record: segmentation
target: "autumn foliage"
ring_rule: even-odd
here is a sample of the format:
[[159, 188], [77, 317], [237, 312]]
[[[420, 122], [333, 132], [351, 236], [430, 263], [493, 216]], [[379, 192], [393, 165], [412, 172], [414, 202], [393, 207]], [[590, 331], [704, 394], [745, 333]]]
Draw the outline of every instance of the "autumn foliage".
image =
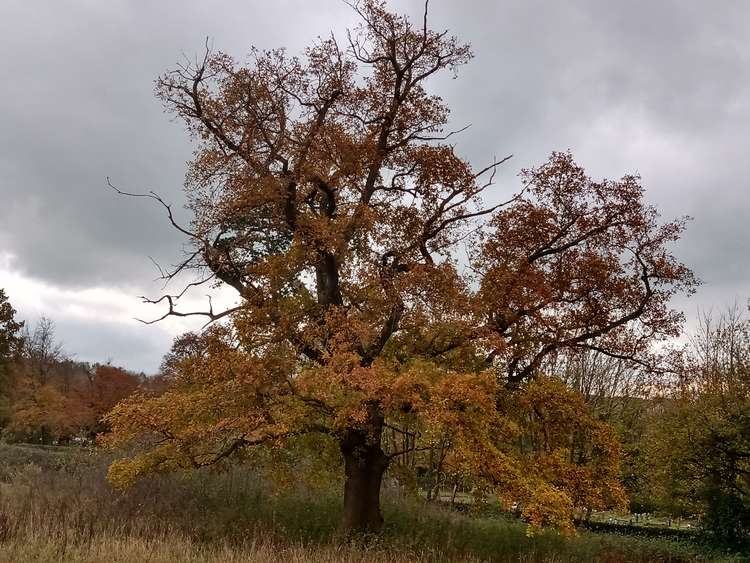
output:
[[[554, 153], [544, 165], [522, 172], [516, 193], [491, 189], [498, 160], [476, 168], [460, 157], [447, 139], [448, 107], [426, 88], [428, 77], [457, 70], [472, 57], [468, 46], [427, 26], [427, 15], [416, 25], [373, 0], [352, 5], [363, 20], [342, 45], [334, 38], [320, 39], [298, 59], [281, 50], [253, 52], [245, 65], [222, 53], [209, 53], [195, 65], [182, 66], [159, 79], [156, 94], [186, 124], [198, 147], [187, 175], [186, 193], [193, 220], [187, 227], [176, 223], [170, 207], [156, 194], [142, 194], [159, 202], [193, 247], [186, 260], [165, 277], [191, 272], [199, 276], [190, 286], [218, 283], [236, 290], [237, 305], [226, 310], [182, 311], [178, 294], [153, 300], [167, 308], [165, 315], [200, 315], [218, 323], [177, 346], [169, 361], [170, 384], [162, 395], [135, 394], [108, 414], [110, 445], [139, 444], [139, 452], [112, 465], [110, 477], [125, 486], [144, 473], [209, 465], [265, 447], [280, 447], [303, 435], [318, 435], [340, 450], [344, 476], [344, 528], [377, 530], [381, 524], [379, 497], [383, 474], [406, 456], [440, 447], [447, 469], [475, 480], [509, 504], [518, 503], [529, 522], [569, 529], [575, 508], [622, 507], [624, 497], [618, 483], [618, 445], [610, 430], [592, 418], [579, 397], [546, 370], [556, 356], [590, 350], [650, 369], [660, 369], [654, 344], [678, 333], [682, 317], [667, 306], [672, 294], [692, 291], [694, 277], [668, 250], [684, 229], [684, 220], [661, 222], [656, 209], [646, 204], [638, 176], [599, 181], [590, 178], [568, 153]], [[391, 446], [385, 435], [406, 435], [406, 450]]]
[[[151, 383], [141, 376], [108, 364], [88, 364], [67, 359], [55, 337], [54, 322], [43, 316], [32, 331], [19, 332], [23, 324], [13, 321], [15, 350], [6, 362], [0, 389], [0, 425], [4, 440], [67, 444], [73, 439], [91, 442], [97, 434], [109, 430], [102, 418], [114, 405], [138, 389], [152, 387]], [[5, 334], [6, 340], [10, 340], [10, 330], [0, 328], [0, 335]]]

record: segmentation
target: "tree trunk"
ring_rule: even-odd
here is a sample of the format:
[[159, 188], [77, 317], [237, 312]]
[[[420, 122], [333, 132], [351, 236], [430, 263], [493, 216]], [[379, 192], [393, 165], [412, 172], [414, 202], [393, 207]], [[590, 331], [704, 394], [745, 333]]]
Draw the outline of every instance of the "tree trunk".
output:
[[347, 535], [360, 533], [377, 532], [381, 529], [383, 522], [380, 506], [380, 492], [383, 475], [390, 461], [383, 451], [380, 444], [380, 436], [382, 429], [382, 420], [377, 420], [368, 426], [370, 431], [358, 429], [349, 430], [341, 441], [340, 445], [344, 460], [345, 470], [344, 500], [342, 530]]

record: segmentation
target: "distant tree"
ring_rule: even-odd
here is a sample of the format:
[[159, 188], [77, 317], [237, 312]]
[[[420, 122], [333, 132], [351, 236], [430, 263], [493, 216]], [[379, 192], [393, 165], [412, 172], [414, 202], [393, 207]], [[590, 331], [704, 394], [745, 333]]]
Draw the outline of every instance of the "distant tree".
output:
[[22, 349], [23, 341], [21, 333], [24, 323], [15, 319], [16, 312], [10, 303], [4, 290], [0, 288], [0, 426], [4, 424], [7, 419], [9, 406], [9, 395], [12, 382], [10, 367], [18, 358]]
[[79, 384], [77, 391], [77, 397], [82, 409], [86, 410], [85, 419], [85, 432], [91, 437], [108, 430], [107, 426], [104, 421], [104, 416], [119, 402], [134, 393], [142, 383], [138, 376], [122, 368], [106, 364], [98, 364], [93, 370], [85, 384]]
[[0, 370], [5, 369], [10, 362], [16, 359], [21, 350], [23, 340], [20, 333], [23, 327], [23, 322], [15, 320], [15, 316], [16, 312], [10, 303], [4, 290], [0, 288]]
[[48, 381], [51, 369], [65, 357], [62, 348], [62, 344], [56, 341], [54, 321], [42, 315], [32, 332], [26, 331], [24, 338], [24, 348], [23, 353], [32, 377], [36, 379], [37, 385], [44, 386]]
[[51, 443], [55, 438], [68, 433], [75, 427], [75, 423], [71, 422], [69, 415], [77, 410], [62, 390], [52, 380], [52, 376], [58, 369], [64, 358], [61, 344], [56, 341], [54, 321], [42, 315], [32, 331], [26, 327], [23, 335], [20, 359], [15, 366], [11, 397], [10, 419], [7, 430], [17, 439]]
[[[172, 386], [158, 398], [138, 395], [118, 405], [109, 416], [113, 444], [146, 443], [145, 452], [112, 465], [110, 478], [123, 486], [148, 471], [209, 466], [255, 446], [286, 443], [302, 435], [317, 434], [338, 445], [344, 468], [344, 530], [379, 530], [382, 476], [396, 458], [433, 445], [435, 437], [449, 435], [452, 464], [489, 482], [502, 494], [522, 501], [529, 521], [569, 522], [578, 493], [537, 466], [539, 459], [517, 451], [504, 393], [523, 388], [542, 372], [547, 358], [567, 350], [589, 349], [649, 366], [655, 363], [653, 343], [678, 333], [682, 317], [667, 306], [673, 293], [691, 290], [696, 280], [670, 253], [668, 246], [682, 234], [684, 220], [660, 223], [657, 211], [644, 203], [639, 177], [629, 175], [617, 181], [592, 181], [567, 153], [555, 153], [543, 166], [522, 173], [523, 189], [504, 203], [484, 204], [482, 198], [502, 161], [476, 168], [460, 158], [447, 141], [448, 106], [426, 89], [430, 79], [445, 71], [454, 72], [472, 57], [468, 46], [427, 26], [427, 11], [419, 26], [386, 10], [382, 2], [371, 0], [351, 4], [363, 21], [342, 48], [334, 37], [317, 41], [300, 60], [280, 50], [252, 53], [249, 66], [240, 65], [227, 55], [209, 53], [194, 66], [184, 65], [158, 80], [157, 94], [185, 123], [200, 146], [187, 174], [188, 206], [194, 217], [189, 228], [177, 224], [169, 206], [156, 194], [143, 194], [164, 206], [172, 223], [193, 244], [187, 259], [166, 277], [190, 271], [205, 274], [192, 285], [220, 283], [236, 291], [239, 304], [226, 310], [181, 311], [175, 294], [153, 300], [168, 307], [164, 316], [203, 315], [207, 321], [227, 320], [200, 334], [199, 346], [170, 364]], [[387, 427], [403, 433], [414, 418], [421, 429], [405, 450], [389, 450], [382, 438]], [[458, 260], [466, 248], [469, 264]]]

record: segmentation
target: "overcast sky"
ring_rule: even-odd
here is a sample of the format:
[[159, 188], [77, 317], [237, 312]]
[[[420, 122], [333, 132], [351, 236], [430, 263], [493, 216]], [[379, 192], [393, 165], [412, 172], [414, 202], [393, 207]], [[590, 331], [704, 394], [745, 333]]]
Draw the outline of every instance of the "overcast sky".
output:
[[[154, 189], [179, 208], [185, 165], [193, 150], [181, 124], [170, 119], [153, 95], [153, 79], [179, 62], [182, 53], [194, 57], [209, 36], [215, 48], [242, 58], [253, 44], [261, 49], [283, 46], [295, 54], [317, 36], [333, 31], [340, 36], [357, 21], [354, 13], [340, 0], [149, 1], [145, 0], [0, 0], [1, 81], [0, 92], [0, 281], [22, 318], [34, 323], [42, 313], [55, 321], [66, 351], [81, 360], [112, 362], [153, 373], [174, 335], [192, 326], [174, 319], [147, 327], [132, 318], [157, 316], [157, 309], [140, 304], [137, 295], [158, 295], [161, 288], [151, 258], [166, 265], [180, 258], [182, 238], [168, 227], [160, 210], [142, 200], [121, 199], [105, 187], [107, 175], [124, 190]], [[448, 29], [474, 46], [475, 58], [457, 77], [432, 82], [452, 107], [452, 126], [472, 125], [456, 142], [459, 152], [478, 165], [511, 153], [515, 155], [498, 177], [497, 199], [516, 190], [518, 169], [543, 162], [551, 151], [569, 149], [594, 177], [618, 177], [630, 172], [641, 173], [648, 197], [668, 217], [688, 214], [695, 218], [676, 252], [705, 282], [695, 297], [674, 303], [693, 319], [698, 308], [720, 308], [750, 297], [750, 38], [750, 1], [649, 0], [477, 1], [431, 0], [431, 25]], [[391, 2], [397, 11], [418, 13], [417, 2]]]

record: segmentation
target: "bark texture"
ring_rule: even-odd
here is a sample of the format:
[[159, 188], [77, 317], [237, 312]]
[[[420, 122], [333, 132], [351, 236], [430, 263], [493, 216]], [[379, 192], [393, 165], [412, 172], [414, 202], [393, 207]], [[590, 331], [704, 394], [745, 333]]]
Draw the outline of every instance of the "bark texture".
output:
[[383, 451], [380, 444], [381, 425], [375, 424], [368, 430], [350, 430], [341, 441], [341, 449], [345, 466], [344, 507], [342, 525], [345, 534], [377, 532], [382, 528], [383, 520], [380, 505], [380, 492], [383, 475], [388, 465], [388, 458]]

